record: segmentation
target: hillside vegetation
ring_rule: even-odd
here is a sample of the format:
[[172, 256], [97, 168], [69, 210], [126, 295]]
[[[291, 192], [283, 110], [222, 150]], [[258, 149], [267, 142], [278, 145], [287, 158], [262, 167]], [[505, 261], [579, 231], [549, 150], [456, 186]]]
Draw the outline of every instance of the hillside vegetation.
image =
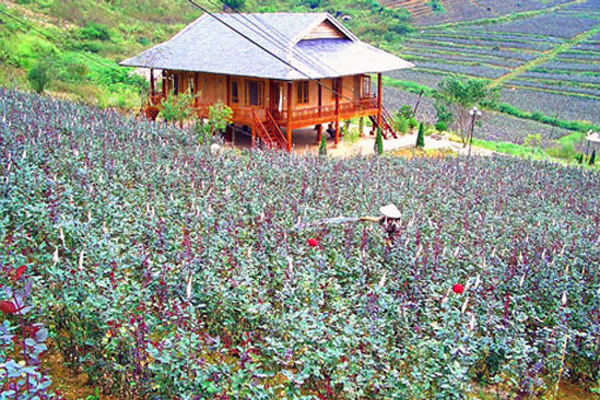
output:
[[[139, 108], [140, 100], [139, 91], [148, 87], [143, 78], [130, 75], [131, 69], [118, 67], [118, 62], [171, 37], [202, 13], [185, 0], [104, 1], [86, 0], [76, 1], [30, 0], [4, 1], [0, 6], [0, 85], [22, 88], [30, 88], [26, 75], [38, 67], [44, 70], [49, 77], [48, 91], [56, 95], [65, 95], [104, 107]], [[250, 12], [299, 11], [325, 11], [346, 16], [346, 23], [356, 32], [368, 41], [383, 42], [408, 31], [408, 14], [401, 10], [385, 9], [374, 0], [361, 0], [356, 2], [308, 0], [299, 2], [286, 1], [274, 2], [249, 1], [240, 3], [241, 10]], [[215, 0], [198, 2], [211, 12], [223, 12], [223, 4]]]
[[[600, 377], [599, 272], [600, 211], [594, 194], [600, 190], [600, 174], [576, 168], [509, 158], [404, 159], [379, 157], [338, 160], [265, 152], [211, 152], [188, 132], [76, 104], [13, 91], [0, 90], [0, 191], [1, 286], [18, 290], [33, 309], [19, 316], [10, 292], [4, 291], [1, 300], [3, 331], [22, 336], [41, 328], [14, 330], [15, 325], [41, 323], [47, 326], [52, 347], [70, 366], [82, 369], [96, 387], [124, 398], [263, 399], [273, 398], [320, 399], [398, 398], [459, 399], [482, 392], [531, 398], [554, 391], [560, 379], [578, 382], [583, 388], [595, 388]], [[310, 224], [328, 217], [377, 215], [379, 206], [394, 201], [403, 213], [390, 247], [380, 226], [373, 224]], [[47, 334], [43, 331], [27, 342], [0, 335], [0, 356], [10, 361], [16, 378], [37, 368], [30, 358], [21, 359], [19, 343], [39, 343]]]

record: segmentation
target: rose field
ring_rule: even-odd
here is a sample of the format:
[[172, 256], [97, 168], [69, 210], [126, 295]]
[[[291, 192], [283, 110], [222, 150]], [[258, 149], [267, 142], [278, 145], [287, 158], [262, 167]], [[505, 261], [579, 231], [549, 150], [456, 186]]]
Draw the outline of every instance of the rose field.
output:
[[[570, 382], [587, 391], [598, 390], [600, 374], [600, 206], [598, 202], [600, 175], [592, 170], [500, 156], [485, 158], [448, 157], [443, 159], [379, 157], [335, 159], [257, 151], [213, 150], [199, 143], [195, 133], [66, 102], [0, 88], [0, 244], [0, 294], [0, 379], [3, 399], [53, 399], [57, 381], [44, 359], [58, 355], [71, 370], [87, 375], [88, 383], [102, 393], [130, 399], [531, 399], [556, 392], [561, 382]], [[365, 222], [329, 224], [319, 222], [326, 218], [378, 215], [379, 206], [394, 202], [402, 212], [399, 232], [389, 247], [380, 225]]]

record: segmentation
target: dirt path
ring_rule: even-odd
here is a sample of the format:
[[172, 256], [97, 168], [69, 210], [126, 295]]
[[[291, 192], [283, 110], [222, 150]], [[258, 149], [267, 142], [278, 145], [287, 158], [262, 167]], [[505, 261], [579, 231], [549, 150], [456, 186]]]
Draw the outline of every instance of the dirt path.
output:
[[[365, 133], [356, 143], [347, 143], [342, 140], [336, 148], [331, 141], [327, 141], [328, 155], [332, 157], [347, 157], [369, 155], [375, 153], [375, 137], [370, 135], [367, 128], [365, 128]], [[450, 140], [446, 135], [433, 135], [425, 137], [425, 150], [450, 150], [455, 153], [467, 155], [469, 148], [464, 148], [461, 143]], [[414, 148], [416, 141], [417, 133], [411, 133], [400, 136], [396, 139], [389, 139], [383, 141], [384, 152], [389, 152], [397, 150]], [[295, 151], [301, 153], [318, 154], [318, 144], [296, 148]], [[474, 147], [472, 147], [472, 155], [488, 156], [495, 153], [490, 150]], [[306, 132], [310, 134], [312, 130]]]

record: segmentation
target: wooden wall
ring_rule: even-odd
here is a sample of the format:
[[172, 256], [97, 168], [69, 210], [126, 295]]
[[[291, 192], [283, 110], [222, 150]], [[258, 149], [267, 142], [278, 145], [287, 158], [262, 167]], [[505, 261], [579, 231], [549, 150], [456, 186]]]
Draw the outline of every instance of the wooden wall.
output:
[[[245, 81], [252, 81], [263, 82], [263, 107], [257, 107], [261, 108], [277, 109], [278, 104], [270, 104], [272, 100], [270, 91], [272, 83], [267, 79], [244, 77], [236, 77], [232, 76], [228, 79], [226, 75], [177, 71], [168, 71], [169, 76], [177, 76], [179, 93], [193, 92], [194, 96], [199, 93], [197, 105], [211, 105], [220, 101], [225, 105], [231, 96], [228, 92], [227, 82], [238, 81], [238, 88], [239, 104], [233, 104], [230, 100], [228, 105], [234, 109], [248, 107], [245, 103]], [[340, 103], [357, 102], [360, 97], [360, 76], [346, 76], [341, 78], [341, 88]], [[308, 81], [309, 95], [309, 103], [299, 103], [297, 94], [298, 88], [298, 81], [293, 81], [292, 106], [295, 109], [315, 108], [319, 103], [319, 83], [315, 81]], [[320, 79], [321, 86], [321, 106], [335, 105], [335, 97], [332, 92], [333, 79]], [[281, 102], [283, 110], [287, 110], [287, 82], [280, 81], [283, 96]], [[171, 77], [168, 81], [168, 89], [170, 93], [173, 89], [173, 81]]]

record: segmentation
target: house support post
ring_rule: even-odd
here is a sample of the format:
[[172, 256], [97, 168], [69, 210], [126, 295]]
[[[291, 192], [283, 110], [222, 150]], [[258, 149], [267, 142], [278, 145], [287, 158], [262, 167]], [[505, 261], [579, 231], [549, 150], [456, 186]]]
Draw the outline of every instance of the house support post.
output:
[[151, 99], [153, 99], [155, 94], [155, 89], [154, 74], [154, 70], [152, 67], [150, 70], [150, 93]]
[[321, 80], [319, 79], [317, 80], [318, 92], [318, 111], [319, 117], [321, 116], [322, 112], [322, 87]]
[[231, 79], [230, 75], [227, 75], [226, 78], [226, 106], [230, 107], [231, 97]]
[[293, 85], [291, 81], [288, 83], [287, 114], [287, 123], [286, 127], [287, 139], [287, 151], [290, 152], [292, 151], [292, 111], [293, 89]]
[[193, 91], [194, 99], [194, 106], [196, 109], [196, 113], [199, 117], [199, 109], [198, 111], [199, 103], [199, 95], [200, 93], [199, 88], [200, 80], [199, 75], [196, 71], [194, 78], [194, 93]]
[[336, 78], [335, 83], [335, 120], [335, 134], [334, 143], [336, 147], [339, 142], [340, 132], [340, 97], [341, 83], [340, 78]]
[[377, 121], [377, 127], [379, 130], [381, 126], [382, 108], [382, 75], [383, 74], [379, 73], [377, 75], [378, 83], [377, 108], [378, 106]]
[[162, 93], [164, 98], [166, 98], [167, 92], [167, 74], [165, 70], [163, 70], [162, 73]]
[[317, 143], [320, 143], [322, 139], [322, 124], [318, 124], [317, 127]]

